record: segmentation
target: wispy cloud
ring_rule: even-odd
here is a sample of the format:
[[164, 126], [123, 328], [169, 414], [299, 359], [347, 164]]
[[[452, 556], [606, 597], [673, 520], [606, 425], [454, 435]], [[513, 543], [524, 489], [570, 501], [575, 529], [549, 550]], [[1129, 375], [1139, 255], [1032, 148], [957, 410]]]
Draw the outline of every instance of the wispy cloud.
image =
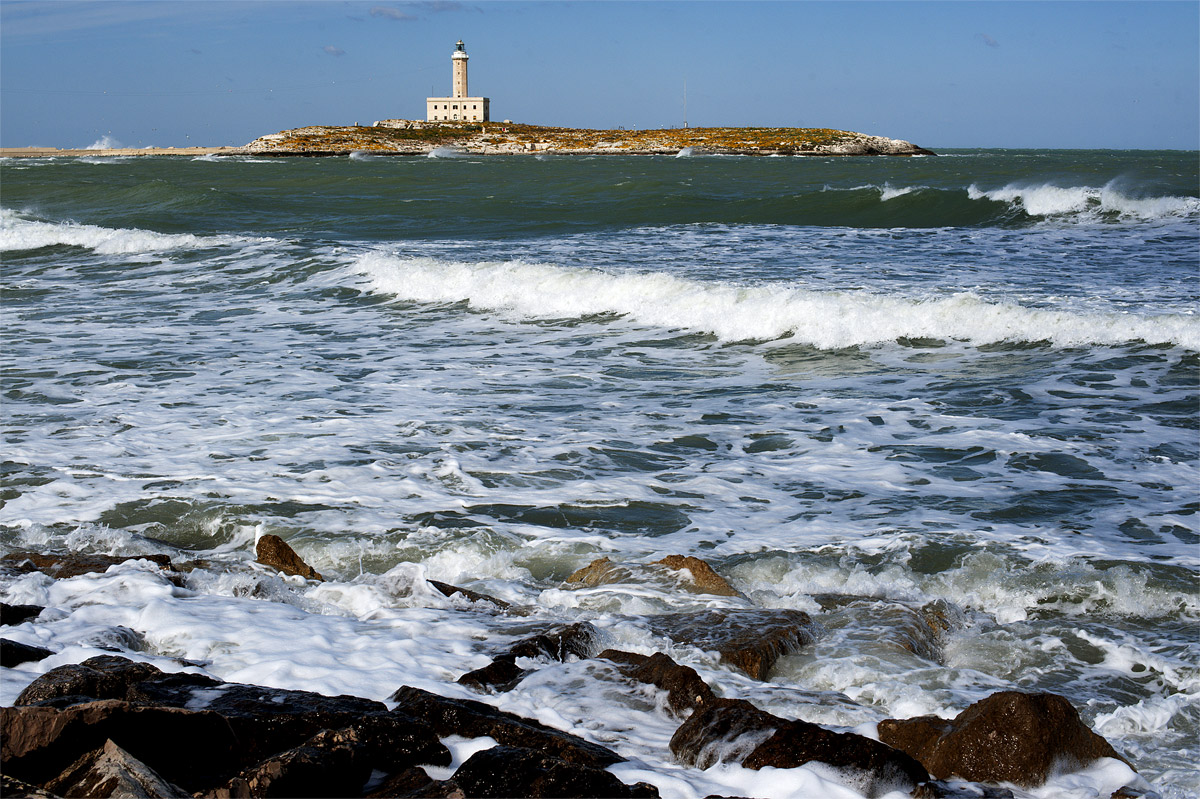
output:
[[345, 55], [345, 51], [338, 47], [332, 45], [328, 45], [323, 48], [324, 52], [332, 56], [339, 57]]
[[985, 33], [977, 33], [975, 37], [983, 42], [987, 46], [993, 48], [999, 48], [1000, 46], [999, 42], [989, 35]]
[[416, 15], [409, 14], [395, 7], [375, 6], [370, 9], [369, 13], [371, 17], [383, 18], [398, 21], [413, 21], [418, 19]]

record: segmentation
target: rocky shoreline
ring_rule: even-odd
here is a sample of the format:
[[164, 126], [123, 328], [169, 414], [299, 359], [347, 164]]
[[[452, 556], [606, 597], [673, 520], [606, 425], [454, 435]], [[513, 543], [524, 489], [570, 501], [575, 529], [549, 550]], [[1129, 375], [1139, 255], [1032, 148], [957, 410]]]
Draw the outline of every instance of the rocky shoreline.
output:
[[[385, 701], [224, 682], [196, 672], [199, 664], [176, 660], [176, 673], [123, 656], [138, 648], [52, 668], [32, 681], [9, 707], [0, 708], [0, 761], [4, 796], [283, 797], [656, 797], [659, 790], [647, 782], [622, 781], [611, 768], [627, 759], [606, 746], [479, 702], [400, 685]], [[508, 616], [528, 634], [494, 653], [491, 664], [459, 676], [458, 682], [484, 698], [511, 690], [549, 663], [587, 660], [606, 670], [620, 691], [655, 695], [658, 711], [678, 725], [663, 758], [692, 769], [732, 763], [747, 769], [788, 769], [819, 762], [866, 797], [900, 791], [915, 797], [1013, 797], [1013, 789], [1035, 789], [1056, 773], [1081, 769], [1102, 758], [1129, 763], [1084, 724], [1067, 699], [1049, 693], [998, 691], [950, 719], [930, 716], [880, 721], [875, 737], [774, 715], [739, 697], [722, 696], [693, 669], [660, 652], [643, 654], [601, 648], [602, 636], [586, 620], [567, 625], [533, 623], [500, 599], [430, 580], [436, 592], [463, 600], [464, 612]], [[724, 665], [753, 679], [764, 680], [778, 658], [803, 648], [822, 634], [821, 626], [803, 611], [765, 608], [712, 609], [655, 616], [655, 633], [718, 654]], [[0, 558], [0, 569], [10, 575], [37, 572], [55, 580], [100, 573], [136, 560], [170, 585], [185, 585], [187, 572], [204, 564], [174, 562], [165, 555], [140, 557], [14, 552]], [[603, 557], [571, 575], [567, 584], [584, 587], [664, 571], [677, 576], [684, 591], [732, 597], [738, 592], [702, 559], [671, 555], [650, 564], [615, 564]], [[940, 637], [958, 623], [953, 607], [935, 603], [896, 614], [897, 641], [936, 659]], [[258, 540], [257, 559], [265, 567], [314, 581], [323, 580], [280, 539], [266, 534]], [[43, 660], [54, 653], [0, 635], [4, 668]], [[2, 604], [0, 626], [38, 625], [43, 607]], [[1131, 784], [1112, 795], [1124, 799], [1145, 794]], [[828, 597], [822, 605], [864, 601], [854, 597]]]
[[803, 128], [693, 128], [650, 130], [602, 130], [561, 128], [510, 123], [438, 123], [397, 119], [377, 121], [372, 126], [306, 126], [263, 136], [241, 147], [84, 150], [58, 150], [51, 148], [6, 148], [0, 151], [0, 157], [208, 155], [217, 156], [318, 157], [359, 155], [385, 156], [560, 154], [583, 155], [733, 155], [842, 157], [847, 156], [931, 156], [937, 154], [906, 141], [840, 130]]

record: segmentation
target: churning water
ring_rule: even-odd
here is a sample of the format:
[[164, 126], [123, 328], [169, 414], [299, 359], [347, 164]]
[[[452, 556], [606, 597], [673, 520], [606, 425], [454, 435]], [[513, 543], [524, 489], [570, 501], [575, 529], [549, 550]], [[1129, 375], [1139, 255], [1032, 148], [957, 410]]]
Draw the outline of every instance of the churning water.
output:
[[[0, 674], [4, 705], [40, 672], [111, 649], [119, 626], [137, 633], [136, 657], [176, 671], [185, 657], [220, 679], [383, 699], [402, 684], [461, 695], [455, 679], [528, 630], [531, 619], [473, 612], [427, 588], [422, 576], [467, 586], [527, 608], [534, 621], [590, 620], [613, 648], [671, 654], [717, 688], [779, 714], [867, 732], [880, 718], [953, 713], [1000, 688], [1060, 692], [1168, 798], [1197, 794], [1200, 717], [1198, 468], [1198, 220], [1196, 153], [985, 151], [931, 158], [559, 157], [264, 159], [27, 159], [3, 161], [3, 477], [0, 548], [165, 554], [204, 562], [181, 593], [135, 565], [57, 583], [39, 575], [2, 578], [0, 598], [56, 609], [7, 635], [59, 654]], [[676, 725], [643, 698], [622, 694], [596, 660], [548, 665], [491, 703], [602, 743], [630, 758], [619, 776], [656, 782], [665, 796], [819, 797], [835, 791], [828, 773], [801, 769], [789, 780], [723, 765], [703, 772], [673, 765], [665, 743]], [[758, 683], [719, 665], [715, 656], [656, 637], [643, 619], [668, 610], [742, 605], [809, 610], [827, 633]], [[650, 578], [581, 589], [563, 579], [598, 556], [641, 563], [670, 554], [698, 555], [731, 580], [745, 599], [691, 594]], [[889, 644], [889, 610], [940, 600], [962, 613], [936, 658]], [[283, 536], [329, 581], [305, 585], [251, 566], [257, 535]], [[1103, 772], [1065, 777], [1032, 796], [1108, 796]]]

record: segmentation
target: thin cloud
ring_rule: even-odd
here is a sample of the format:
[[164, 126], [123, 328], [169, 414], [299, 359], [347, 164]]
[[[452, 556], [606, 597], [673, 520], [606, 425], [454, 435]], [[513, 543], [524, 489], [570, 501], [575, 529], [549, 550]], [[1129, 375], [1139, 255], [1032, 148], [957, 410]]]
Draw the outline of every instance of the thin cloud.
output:
[[976, 38], [981, 40], [986, 46], [993, 48], [999, 48], [1000, 46], [999, 42], [989, 35], [985, 33], [977, 33]]
[[371, 8], [369, 12], [370, 16], [398, 21], [414, 21], [419, 18], [393, 7], [376, 6]]
[[339, 57], [345, 55], [345, 51], [342, 49], [332, 45], [328, 45], [323, 48], [324, 52], [332, 56]]

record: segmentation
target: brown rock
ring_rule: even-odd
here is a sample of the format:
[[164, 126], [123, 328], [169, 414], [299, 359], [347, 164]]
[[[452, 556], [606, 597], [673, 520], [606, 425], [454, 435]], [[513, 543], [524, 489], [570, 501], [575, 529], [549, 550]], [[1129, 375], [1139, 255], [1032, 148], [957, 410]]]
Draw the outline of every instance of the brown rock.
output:
[[57, 579], [63, 579], [89, 573], [104, 572], [114, 565], [134, 560], [147, 560], [157, 564], [161, 569], [172, 570], [170, 558], [164, 554], [156, 554], [125, 556], [88, 555], [79, 553], [57, 554], [48, 554], [29, 552], [14, 552], [0, 557], [0, 561], [9, 565], [22, 572], [39, 571]]
[[574, 572], [566, 578], [567, 583], [580, 583], [588, 587], [595, 587], [620, 581], [631, 576], [629, 570], [616, 565], [606, 556], [593, 561], [586, 566]]
[[613, 661], [623, 675], [636, 681], [653, 685], [667, 692], [668, 705], [676, 716], [681, 717], [716, 699], [713, 692], [693, 668], [677, 664], [667, 655], [660, 653], [648, 656], [614, 650], [606, 650], [598, 656]]
[[630, 787], [602, 768], [571, 762], [534, 750], [503, 746], [498, 746], [473, 754], [453, 775], [453, 780], [469, 797], [482, 799], [516, 797], [531, 799], [551, 799], [555, 797], [593, 797], [607, 799], [638, 798], [657, 799], [658, 790], [643, 782]]
[[647, 621], [652, 631], [668, 637], [677, 642], [720, 653], [722, 661], [759, 680], [765, 680], [779, 657], [796, 651], [815, 640], [821, 629], [806, 613], [797, 610], [779, 609], [715, 609], [704, 611], [650, 616]]
[[928, 717], [905, 720], [884, 720], [878, 726], [881, 741], [906, 752], [921, 762], [935, 777], [942, 779], [952, 776], [979, 782], [1009, 782], [1021, 787], [1035, 787], [1044, 783], [1055, 766], [1081, 767], [1098, 758], [1109, 757], [1124, 760], [1106, 741], [1083, 724], [1076, 710], [1066, 699], [1053, 694], [1004, 691], [973, 704], [951, 721]]
[[434, 580], [428, 580], [429, 584], [447, 597], [451, 597], [457, 594], [472, 602], [483, 602], [490, 603], [502, 609], [507, 609], [511, 607], [510, 603], [504, 601], [484, 594], [460, 587]]
[[279, 570], [289, 575], [294, 575], [318, 581], [324, 581], [323, 577], [300, 558], [290, 546], [279, 536], [271, 534], [260, 536], [256, 545], [256, 561], [263, 564]]
[[689, 573], [696, 590], [700, 592], [728, 596], [741, 596], [740, 592], [733, 588], [725, 579], [715, 572], [708, 563], [698, 558], [678, 555], [670, 555], [654, 563], [658, 565], [662, 565], [674, 571], [684, 571]]
[[191, 794], [165, 780], [152, 769], [115, 744], [112, 740], [107, 740], [101, 749], [86, 754], [60, 775], [46, 784], [48, 790], [65, 797], [93, 797], [98, 799], [110, 797], [158, 799], [190, 799]]

